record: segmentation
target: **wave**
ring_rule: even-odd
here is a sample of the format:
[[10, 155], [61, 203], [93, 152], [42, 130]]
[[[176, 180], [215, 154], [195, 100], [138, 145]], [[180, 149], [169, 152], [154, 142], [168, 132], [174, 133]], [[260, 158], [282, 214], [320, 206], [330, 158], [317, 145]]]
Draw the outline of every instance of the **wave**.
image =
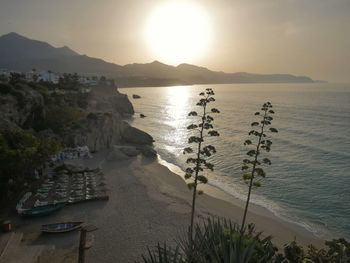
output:
[[[295, 210], [288, 213], [286, 208], [282, 208], [282, 206], [260, 195], [252, 194], [251, 201], [254, 205], [261, 207], [268, 210], [274, 215], [284, 221], [301, 227], [311, 233], [320, 238], [328, 239], [332, 237], [331, 233], [325, 228], [326, 225], [321, 222], [311, 222], [305, 221], [305, 219], [296, 215], [297, 211]], [[216, 171], [216, 174], [210, 176], [208, 184], [243, 202], [246, 200], [246, 195], [242, 189], [238, 184], [234, 184], [223, 179], [225, 176], [218, 176]], [[180, 166], [167, 160], [158, 153], [158, 161], [161, 165], [166, 166], [169, 170], [178, 175], [182, 178], [185, 172]]]
[[[350, 213], [347, 205], [350, 201], [346, 186], [350, 183], [348, 175], [350, 155], [349, 151], [350, 143], [348, 136], [350, 109], [347, 102], [350, 97], [350, 89], [342, 93], [332, 85], [327, 88], [296, 86], [276, 84], [261, 92], [261, 84], [256, 84], [242, 86], [238, 85], [214, 85], [217, 96], [216, 107], [221, 110], [220, 118], [215, 118], [215, 126], [222, 135], [213, 143], [219, 152], [210, 160], [215, 166], [215, 174], [208, 174], [209, 182], [234, 197], [244, 201], [246, 187], [241, 179], [241, 161], [245, 155], [246, 150], [243, 143], [250, 125], [254, 118], [253, 113], [258, 105], [267, 98], [274, 103], [277, 114], [273, 125], [281, 131], [273, 137], [273, 148], [269, 155], [273, 163], [272, 168], [267, 169], [268, 178], [264, 182], [265, 187], [255, 190], [252, 202], [267, 209], [285, 221], [296, 223], [320, 236], [327, 235], [327, 228], [335, 235], [350, 236], [350, 223], [346, 221]], [[168, 89], [139, 88], [136, 92], [142, 96], [142, 100], [135, 100], [134, 106], [137, 111], [145, 114], [147, 119], [133, 118], [133, 125], [151, 134], [156, 141], [155, 145], [162, 159], [178, 167], [180, 174], [185, 167], [185, 157], [181, 150], [185, 147], [188, 135], [185, 128], [190, 121], [185, 118], [185, 113], [189, 111], [197, 97], [198, 92], [202, 87], [195, 85], [186, 90], [187, 104], [175, 105], [172, 97]], [[132, 89], [125, 89], [125, 93], [133, 93]]]

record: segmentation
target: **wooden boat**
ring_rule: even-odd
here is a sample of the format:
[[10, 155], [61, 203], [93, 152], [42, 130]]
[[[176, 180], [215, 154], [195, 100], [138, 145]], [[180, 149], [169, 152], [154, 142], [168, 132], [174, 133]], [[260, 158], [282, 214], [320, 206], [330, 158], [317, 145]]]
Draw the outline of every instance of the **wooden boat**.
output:
[[36, 217], [48, 215], [63, 208], [66, 204], [67, 203], [58, 203], [56, 204], [51, 204], [43, 206], [39, 206], [34, 208], [24, 210], [19, 214], [25, 217]]
[[72, 231], [81, 227], [83, 223], [84, 222], [61, 222], [63, 223], [46, 224], [41, 226], [41, 231], [47, 233], [60, 233]]

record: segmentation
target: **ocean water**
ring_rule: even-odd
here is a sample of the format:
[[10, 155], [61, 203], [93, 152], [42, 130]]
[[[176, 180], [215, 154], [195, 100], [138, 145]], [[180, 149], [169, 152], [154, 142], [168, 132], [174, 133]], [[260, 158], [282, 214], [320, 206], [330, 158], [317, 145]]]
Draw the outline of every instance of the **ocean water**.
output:
[[[187, 157], [182, 154], [182, 149], [187, 146], [187, 140], [189, 133], [186, 127], [194, 120], [186, 116], [188, 112], [195, 110], [199, 92], [209, 87], [214, 89], [216, 101], [214, 105], [222, 112], [215, 116], [214, 125], [221, 135], [210, 142], [217, 147], [217, 154], [210, 159], [215, 166], [215, 171], [208, 174], [209, 183], [240, 199], [244, 199], [248, 188], [242, 180], [241, 164], [247, 148], [242, 144], [247, 137], [251, 122], [255, 120], [254, 112], [260, 109], [262, 102], [270, 101], [276, 111], [272, 127], [279, 129], [279, 134], [272, 134], [273, 143], [271, 152], [263, 155], [271, 159], [272, 165], [266, 170], [267, 176], [262, 182], [262, 187], [253, 191], [252, 202], [268, 209], [285, 220], [293, 222], [302, 226], [323, 238], [343, 237], [350, 238], [350, 85], [314, 83], [316, 84], [249, 84], [203, 85], [147, 88], [128, 88], [119, 90], [128, 95], [134, 106], [136, 113], [130, 120], [133, 125], [151, 134], [155, 140], [155, 146], [162, 159], [184, 169], [186, 165], [185, 161]], [[132, 99], [132, 94], [139, 94], [142, 99]], [[146, 118], [140, 118], [139, 113], [146, 114]]]

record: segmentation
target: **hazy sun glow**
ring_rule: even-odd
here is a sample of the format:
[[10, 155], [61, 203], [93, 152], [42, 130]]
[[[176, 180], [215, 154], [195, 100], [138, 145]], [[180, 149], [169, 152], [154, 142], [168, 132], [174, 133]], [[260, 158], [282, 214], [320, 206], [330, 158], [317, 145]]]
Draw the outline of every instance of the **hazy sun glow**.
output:
[[193, 3], [176, 1], [178, 2], [169, 2], [157, 7], [150, 15], [146, 27], [145, 36], [154, 56], [158, 59], [167, 63], [175, 64], [187, 62], [195, 62], [195, 60], [204, 55], [209, 46], [211, 32], [208, 14], [198, 5]]

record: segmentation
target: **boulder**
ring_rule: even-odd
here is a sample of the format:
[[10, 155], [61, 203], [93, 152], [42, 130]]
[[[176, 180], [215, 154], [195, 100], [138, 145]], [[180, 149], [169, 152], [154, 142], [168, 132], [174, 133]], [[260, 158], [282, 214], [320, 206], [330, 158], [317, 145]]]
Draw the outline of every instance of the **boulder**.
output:
[[140, 150], [142, 154], [146, 157], [152, 158], [156, 158], [157, 156], [157, 152], [153, 147], [146, 145], [144, 146], [142, 146], [138, 147], [138, 150]]
[[136, 155], [140, 154], [140, 152], [136, 147], [132, 146], [119, 146], [119, 148], [121, 151], [122, 152], [126, 155], [130, 157], [138, 156]]
[[132, 97], [134, 99], [140, 99], [142, 97], [136, 94], [133, 94]]
[[124, 123], [124, 127], [122, 132], [121, 135], [123, 141], [127, 143], [133, 144], [144, 145], [151, 145], [154, 141], [153, 137], [147, 133], [134, 127], [133, 127], [126, 123]]

